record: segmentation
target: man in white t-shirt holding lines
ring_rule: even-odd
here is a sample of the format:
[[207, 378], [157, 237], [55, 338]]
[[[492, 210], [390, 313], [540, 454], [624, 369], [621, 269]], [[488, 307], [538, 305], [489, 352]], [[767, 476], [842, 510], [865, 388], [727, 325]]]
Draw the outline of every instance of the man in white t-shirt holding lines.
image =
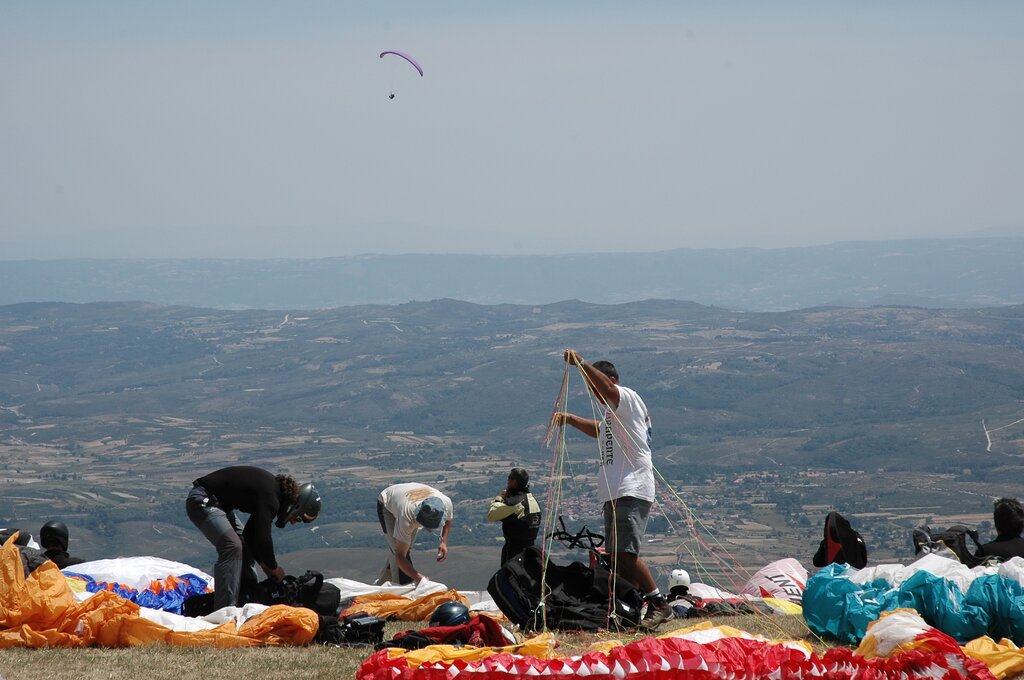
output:
[[646, 406], [640, 396], [633, 390], [619, 385], [618, 371], [608, 360], [590, 364], [573, 348], [564, 351], [565, 361], [574, 366], [579, 366], [585, 374], [590, 392], [604, 405], [605, 411], [602, 420], [587, 418], [565, 412], [555, 413], [555, 420], [558, 425], [569, 424], [589, 436], [599, 440], [600, 466], [598, 481], [598, 497], [603, 503], [604, 532], [615, 569], [620, 576], [636, 584], [645, 595], [648, 606], [644, 619], [644, 625], [656, 626], [674, 615], [665, 597], [661, 593], [646, 563], [639, 557], [655, 489], [650, 443], [651, 420]]

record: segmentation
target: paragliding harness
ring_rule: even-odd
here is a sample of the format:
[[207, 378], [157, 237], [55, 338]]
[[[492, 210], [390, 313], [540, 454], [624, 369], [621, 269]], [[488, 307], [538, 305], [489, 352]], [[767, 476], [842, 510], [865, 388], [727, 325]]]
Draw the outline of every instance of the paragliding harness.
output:
[[[915, 528], [912, 534], [915, 550], [917, 555], [932, 553], [948, 556], [950, 551], [957, 560], [970, 568], [984, 563], [984, 558], [977, 555], [981, 547], [977, 531], [964, 525], [957, 524], [949, 526], [946, 530], [938, 529], [932, 530], [926, 524]], [[967, 542], [969, 537], [975, 546], [972, 551]]]
[[317, 634], [314, 641], [321, 644], [341, 646], [376, 645], [382, 643], [384, 635], [385, 620], [380, 617], [358, 614], [341, 618], [334, 616], [320, 615]]
[[[279, 582], [271, 577], [260, 582], [243, 582], [237, 606], [253, 603], [268, 605], [282, 604], [312, 609], [322, 616], [337, 616], [341, 598], [340, 589], [332, 584], [325, 584], [323, 574], [316, 571], [308, 570], [300, 577], [286, 576]], [[214, 611], [214, 593], [205, 593], [188, 598], [183, 604], [183, 615], [195, 617], [208, 615]]]
[[831, 511], [826, 517], [824, 527], [824, 538], [820, 543], [817, 551], [813, 557], [813, 565], [820, 568], [833, 563], [843, 563], [862, 570], [867, 564], [867, 552], [865, 543], [860, 533], [853, 529], [849, 522], [839, 512]]
[[[634, 584], [620, 577], [611, 577], [609, 557], [601, 549], [605, 537], [589, 531], [585, 526], [575, 534], [567, 532], [563, 519], [559, 517], [559, 528], [546, 537], [558, 540], [571, 549], [585, 548], [590, 553], [591, 567], [575, 561], [563, 567], [545, 559], [541, 550], [533, 545], [504, 564], [490, 579], [487, 589], [505, 616], [526, 631], [549, 629], [574, 630], [624, 629], [639, 626], [643, 596]], [[613, 582], [615, 586], [614, 597], [609, 597], [609, 587]]]

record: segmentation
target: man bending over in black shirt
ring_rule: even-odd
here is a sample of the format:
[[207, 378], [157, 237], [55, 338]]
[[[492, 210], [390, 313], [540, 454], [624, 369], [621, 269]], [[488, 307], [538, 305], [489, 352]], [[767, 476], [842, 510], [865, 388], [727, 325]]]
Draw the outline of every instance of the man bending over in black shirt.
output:
[[[186, 511], [189, 518], [217, 550], [218, 558], [214, 570], [215, 585], [214, 604], [217, 609], [238, 604], [242, 580], [258, 581], [254, 566], [257, 562], [267, 575], [281, 581], [286, 574], [276, 561], [271, 533], [272, 522], [282, 529], [288, 523], [313, 522], [321, 508], [320, 496], [310, 482], [299, 486], [291, 476], [273, 474], [260, 468], [249, 466], [235, 466], [221, 469], [195, 480], [186, 500]], [[235, 510], [250, 514], [244, 528], [235, 515]]]

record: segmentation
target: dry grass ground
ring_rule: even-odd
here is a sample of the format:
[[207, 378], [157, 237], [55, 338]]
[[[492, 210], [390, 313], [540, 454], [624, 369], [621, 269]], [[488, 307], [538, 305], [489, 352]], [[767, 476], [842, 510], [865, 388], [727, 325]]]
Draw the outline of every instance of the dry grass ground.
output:
[[[12, 649], [0, 650], [0, 676], [5, 680], [51, 680], [69, 678], [88, 680], [180, 680], [184, 678], [209, 677], [221, 680], [311, 680], [353, 678], [362, 661], [374, 650], [367, 646], [345, 647], [310, 646], [303, 648], [262, 648], [238, 650], [197, 649], [165, 647], [145, 647], [125, 649]], [[791, 616], [782, 617], [744, 616], [718, 619], [715, 623], [726, 624], [774, 638], [808, 639], [820, 650], [825, 646], [812, 638], [801, 617]], [[559, 653], [569, 655], [581, 653], [594, 643], [615, 640], [626, 643], [644, 636], [640, 634], [607, 633], [587, 634], [559, 633]], [[422, 624], [389, 623], [386, 631], [389, 637], [404, 629], [419, 628]], [[660, 633], [692, 623], [677, 621], [663, 625]]]
[[3, 650], [0, 654], [0, 676], [6, 680], [80, 679], [85, 680], [155, 680], [211, 677], [226, 680], [238, 679], [291, 680], [300, 677], [306, 680], [353, 678], [366, 652], [361, 650], [323, 647], [295, 648], [263, 648], [240, 650], [227, 650], [157, 647], [142, 647], [126, 649], [91, 649]]

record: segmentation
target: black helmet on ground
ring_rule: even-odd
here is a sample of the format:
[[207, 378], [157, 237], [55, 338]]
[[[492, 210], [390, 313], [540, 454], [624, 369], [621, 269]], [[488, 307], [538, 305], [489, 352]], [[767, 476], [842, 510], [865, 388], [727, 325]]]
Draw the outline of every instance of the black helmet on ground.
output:
[[320, 495], [312, 483], [307, 482], [299, 487], [296, 498], [286, 513], [280, 516], [276, 524], [278, 528], [282, 528], [287, 524], [299, 520], [309, 523], [316, 519], [321, 509], [321, 500]]
[[67, 551], [69, 542], [69, 530], [65, 524], [56, 520], [52, 520], [43, 525], [40, 531], [40, 543], [44, 550], [48, 550], [57, 549], [61, 551]]
[[470, 619], [469, 611], [467, 606], [457, 601], [449, 601], [437, 607], [430, 618], [429, 624], [431, 627], [440, 626], [454, 626], [468, 623]]

